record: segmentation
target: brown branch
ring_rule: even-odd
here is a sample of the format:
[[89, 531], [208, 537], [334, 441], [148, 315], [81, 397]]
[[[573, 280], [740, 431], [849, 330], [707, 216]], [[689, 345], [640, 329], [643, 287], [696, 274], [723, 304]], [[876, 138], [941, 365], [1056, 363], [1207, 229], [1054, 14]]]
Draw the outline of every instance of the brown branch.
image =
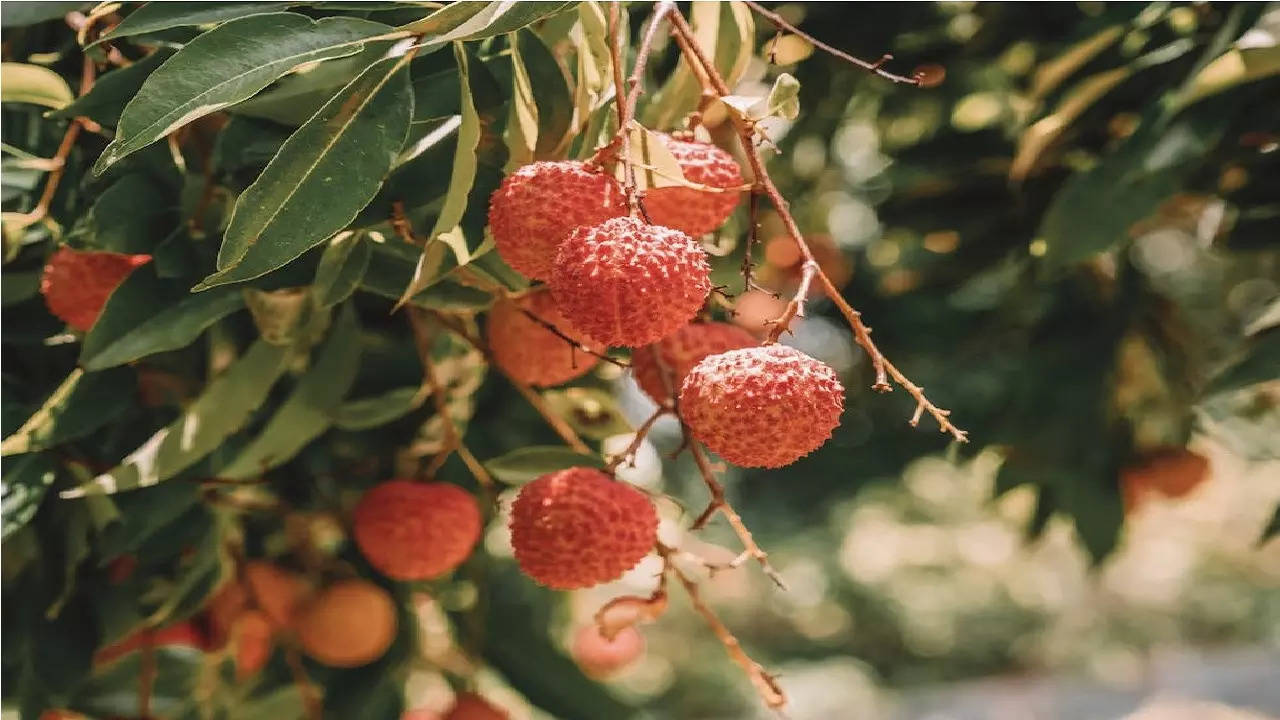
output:
[[[23, 214], [17, 224], [21, 227], [27, 227], [46, 218], [57, 190], [65, 173], [68, 158], [83, 127], [89, 122], [88, 118], [75, 117], [71, 120], [55, 154], [49, 161], [51, 169], [41, 195], [32, 211]], [[95, 79], [96, 67], [90, 57], [86, 55], [83, 61], [83, 67], [79, 93], [80, 97], [86, 94], [92, 89]]]
[[748, 231], [741, 268], [743, 279], [743, 293], [749, 292], [755, 284], [753, 277], [754, 265], [753, 251], [758, 243], [759, 221], [758, 217], [759, 201], [759, 194], [753, 189], [749, 196], [749, 218]]
[[543, 319], [525, 308], [521, 307], [519, 309], [526, 317], [566, 342], [574, 349], [585, 353], [624, 369], [630, 367], [627, 362], [600, 352], [594, 351], [583, 343], [573, 338], [550, 322]]
[[665, 562], [665, 571], [675, 576], [685, 590], [695, 611], [701, 616], [723, 646], [730, 657], [745, 672], [764, 703], [771, 709], [779, 710], [787, 704], [786, 695], [773, 677], [758, 663], [752, 659], [742, 647], [740, 642], [707, 604], [701, 598], [697, 584], [682, 572], [672, 560], [673, 551], [669, 548], [659, 545], [658, 550]]
[[633, 464], [635, 456], [646, 437], [658, 419], [672, 411], [671, 406], [663, 405], [653, 412], [635, 432], [633, 438], [629, 444], [623, 451], [612, 458], [603, 470], [612, 475], [622, 463]]
[[483, 355], [492, 367], [496, 368], [517, 390], [542, 417], [558, 436], [572, 449], [581, 453], [590, 454], [591, 450], [568, 423], [550, 409], [542, 395], [526, 383], [513, 377], [494, 362], [491, 351], [480, 339], [473, 336], [459, 323], [445, 314], [433, 311], [429, 311], [435, 319], [450, 331], [460, 337]]
[[623, 188], [631, 215], [643, 217], [648, 223], [649, 219], [642, 203], [642, 193], [638, 190], [634, 164], [631, 156], [634, 116], [639, 97], [643, 90], [644, 73], [657, 31], [665, 15], [675, 9], [674, 3], [669, 0], [660, 0], [655, 4], [653, 12], [636, 52], [635, 64], [629, 77], [623, 81], [623, 39], [619, 3], [610, 3], [610, 27], [611, 37], [610, 48], [619, 124], [617, 136], [601, 151], [607, 153], [610, 147], [621, 141], [620, 159], [623, 165]]
[[791, 332], [790, 325], [792, 320], [797, 317], [804, 318], [804, 304], [809, 292], [811, 284], [815, 275], [820, 269], [817, 263], [811, 260], [806, 260], [802, 266], [801, 281], [795, 293], [778, 318], [768, 321], [772, 326], [764, 344], [775, 344], [783, 332]]
[[[871, 330], [861, 319], [861, 315], [844, 299], [839, 290], [821, 268], [817, 266], [814, 276], [851, 326], [855, 341], [870, 357], [876, 378], [872, 389], [883, 392], [892, 389], [886, 378], [891, 378], [905, 389], [917, 402], [912, 424], [918, 423], [919, 416], [927, 412], [938, 422], [940, 431], [951, 434], [956, 441], [967, 442], [967, 433], [954, 425], [949, 419], [950, 411], [937, 407], [924, 394], [923, 388], [912, 382], [886, 358], [871, 339]], [[730, 114], [738, 133], [741, 145], [750, 165], [758, 187], [770, 200], [806, 263], [817, 263], [785, 201], [766, 169], [755, 143], [756, 128], [752, 121], [734, 114]], [[710, 87], [722, 97], [729, 94], [729, 89], [712, 62], [698, 44], [688, 23], [677, 10], [668, 13], [675, 33], [684, 39], [680, 46], [701, 64]]]
[[774, 41], [775, 52], [777, 40], [781, 35], [781, 31], [785, 30], [802, 38], [814, 46], [838, 58], [892, 82], [917, 86], [921, 86], [921, 80], [918, 76], [908, 77], [895, 74], [883, 69], [883, 65], [894, 57], [886, 53], [876, 62], [869, 62], [851, 55], [820, 41], [789, 23], [780, 15], [765, 8], [752, 0], [745, 0], [745, 5], [771, 22], [780, 30]]

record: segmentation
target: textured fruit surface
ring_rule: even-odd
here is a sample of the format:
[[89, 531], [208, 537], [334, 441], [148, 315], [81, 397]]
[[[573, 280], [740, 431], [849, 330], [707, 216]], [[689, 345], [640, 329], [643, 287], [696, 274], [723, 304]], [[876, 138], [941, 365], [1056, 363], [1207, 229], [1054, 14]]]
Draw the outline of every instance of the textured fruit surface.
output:
[[[662, 403], [679, 390], [684, 379], [693, 366], [709, 355], [718, 354], [728, 350], [749, 347], [757, 344], [756, 339], [743, 329], [723, 323], [691, 323], [654, 344], [635, 350], [632, 354], [632, 367], [637, 383], [655, 402]], [[670, 391], [664, 382], [663, 367], [670, 373]]]
[[1208, 459], [1184, 448], [1165, 448], [1149, 453], [1136, 463], [1121, 470], [1121, 486], [1126, 508], [1134, 510], [1152, 494], [1172, 498], [1180, 498], [1187, 495], [1204, 481], [1208, 475]]
[[844, 391], [835, 371], [825, 364], [793, 348], [778, 344], [730, 351], [706, 357], [691, 370], [682, 385], [680, 400], [681, 414], [696, 438], [727, 461], [743, 467], [780, 467], [791, 463], [821, 446], [839, 424]]
[[56, 251], [45, 266], [41, 282], [41, 291], [51, 313], [77, 330], [86, 331], [92, 327], [111, 293], [135, 269], [151, 260], [151, 255], [133, 255], [110, 252], [77, 251], [64, 246]]
[[540, 584], [557, 589], [583, 588], [614, 580], [633, 567], [653, 548], [656, 539], [657, 515], [652, 503], [643, 493], [594, 469], [575, 467], [543, 475], [522, 488], [513, 506], [511, 518], [512, 544], [521, 569]]
[[295, 623], [298, 644], [306, 654], [319, 662], [335, 667], [355, 667], [369, 663], [383, 655], [393, 642], [397, 627], [396, 610], [391, 597], [384, 589], [368, 581], [353, 579], [338, 582], [323, 590], [301, 609]]
[[399, 580], [419, 580], [435, 578], [453, 570], [469, 556], [480, 534], [481, 522], [479, 510], [473, 497], [460, 487], [446, 483], [422, 483], [405, 480], [393, 480], [379, 484], [366, 492], [355, 509], [353, 526], [356, 543], [367, 560], [386, 576]]
[[274, 626], [265, 612], [258, 610], [246, 610], [234, 623], [231, 636], [235, 648], [236, 668], [237, 677], [242, 680], [259, 672], [266, 664], [270, 657], [273, 647]]
[[576, 328], [604, 345], [636, 347], [656, 341], [688, 323], [700, 309], [710, 289], [709, 268], [704, 251], [686, 233], [625, 216], [575, 230], [560, 247], [550, 285], [559, 310]]
[[499, 255], [514, 269], [533, 279], [549, 279], [557, 249], [562, 242], [577, 226], [594, 224], [626, 213], [626, 204], [620, 188], [613, 178], [601, 171], [587, 169], [582, 162], [561, 161], [557, 162], [536, 162], [521, 167], [505, 178], [490, 200], [489, 223]]
[[[741, 191], [719, 191], [699, 189], [683, 186], [669, 186], [647, 190], [643, 203], [649, 218], [656, 224], [680, 230], [694, 237], [714, 231], [724, 223], [740, 202]], [[678, 140], [664, 135], [668, 148], [679, 164], [687, 181], [714, 188], [740, 188], [745, 183], [739, 167], [731, 154], [713, 144]]]
[[282, 628], [290, 625], [298, 607], [304, 599], [308, 589], [304, 580], [297, 574], [264, 561], [257, 560], [246, 563], [244, 570], [244, 580], [251, 597], [251, 603], [264, 613], [264, 617], [276, 628]]
[[504, 711], [491, 704], [479, 696], [469, 693], [461, 693], [457, 697], [453, 706], [445, 716], [445, 720], [509, 720], [509, 715]]
[[526, 310], [596, 352], [603, 352], [604, 346], [587, 338], [559, 312], [549, 291], [543, 289], [514, 300], [504, 299], [496, 303], [490, 313], [487, 328], [488, 343], [495, 362], [506, 374], [519, 381], [538, 387], [559, 385], [581, 376], [591, 370], [598, 362], [598, 358], [574, 347], [568, 342], [527, 316], [522, 310]]
[[635, 627], [627, 627], [620, 630], [612, 640], [605, 638], [594, 623], [580, 628], [575, 635], [571, 650], [572, 656], [585, 673], [594, 677], [605, 677], [615, 673], [633, 662], [643, 654], [645, 646], [644, 638]]

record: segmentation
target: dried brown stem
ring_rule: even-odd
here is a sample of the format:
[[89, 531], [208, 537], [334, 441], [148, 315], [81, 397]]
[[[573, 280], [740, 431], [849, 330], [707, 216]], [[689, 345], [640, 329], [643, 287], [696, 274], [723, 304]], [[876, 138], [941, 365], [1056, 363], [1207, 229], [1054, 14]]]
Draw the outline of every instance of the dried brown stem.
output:
[[[855, 341], [870, 357], [876, 378], [872, 389], [883, 392], [892, 389], [886, 378], [891, 378], [905, 389], [916, 401], [917, 408], [913, 418], [913, 426], [926, 411], [938, 422], [940, 431], [951, 434], [956, 441], [967, 442], [967, 433], [954, 425], [949, 419], [950, 411], [937, 407], [924, 395], [923, 388], [912, 382], [886, 358], [871, 339], [871, 329], [862, 321], [861, 316], [843, 297], [839, 290], [821, 268], [817, 267], [814, 274], [826, 294], [830, 297], [852, 328]], [[740, 116], [731, 114], [744, 152], [750, 165], [758, 187], [770, 200], [806, 263], [817, 263], [785, 201], [766, 169], [755, 143], [756, 129], [754, 123]], [[712, 62], [698, 44], [688, 23], [677, 10], [668, 13], [674, 30], [682, 39], [681, 46], [703, 67], [704, 75], [712, 90], [722, 97], [730, 94], [729, 89]]]
[[654, 6], [653, 13], [643, 35], [636, 53], [635, 64], [629, 77], [623, 81], [623, 36], [620, 16], [619, 3], [610, 3], [611, 57], [619, 122], [618, 134], [611, 146], [621, 141], [620, 157], [623, 165], [623, 188], [631, 215], [643, 217], [648, 221], [642, 202], [642, 193], [638, 190], [635, 173], [635, 167], [631, 155], [631, 135], [634, 123], [634, 116], [639, 96], [643, 91], [643, 78], [649, 55], [660, 24], [667, 13], [675, 9], [674, 3], [669, 0], [659, 0]]
[[749, 196], [749, 218], [748, 231], [741, 268], [741, 272], [743, 276], [743, 293], [750, 291], [755, 284], [753, 279], [754, 265], [754, 259], [753, 252], [758, 242], [759, 222], [758, 218], [759, 194], [753, 189]]
[[818, 264], [811, 260], [806, 260], [802, 266], [801, 280], [794, 295], [784, 308], [783, 312], [776, 318], [767, 322], [772, 326], [764, 344], [775, 344], [783, 332], [791, 332], [790, 325], [792, 320], [797, 317], [804, 318], [804, 304], [809, 292], [814, 277], [819, 268]]
[[635, 432], [634, 437], [626, 448], [620, 453], [613, 457], [605, 467], [605, 472], [613, 474], [622, 463], [634, 463], [634, 459], [637, 452], [655, 423], [663, 416], [673, 410], [668, 406], [661, 406], [650, 415]]
[[[26, 227], [47, 218], [53, 200], [66, 169], [67, 159], [81, 131], [88, 119], [77, 117], [71, 120], [56, 152], [49, 162], [51, 168], [42, 193], [35, 206], [30, 212], [23, 214], [17, 224], [21, 227]], [[96, 68], [91, 58], [86, 55], [83, 60], [83, 67], [79, 95], [83, 96], [91, 90], [95, 80]]]
[[531, 320], [549, 331], [569, 344], [572, 348], [625, 369], [631, 366], [627, 362], [600, 352], [595, 351], [558, 328], [552, 323], [541, 318], [525, 308], [521, 307], [520, 311]]
[[764, 703], [771, 709], [779, 710], [786, 705], [787, 700], [785, 694], [774, 678], [758, 663], [752, 659], [742, 647], [740, 642], [709, 606], [701, 598], [697, 584], [682, 572], [672, 560], [672, 549], [659, 546], [658, 550], [662, 555], [666, 564], [666, 572], [673, 574], [684, 588], [694, 609], [711, 629], [725, 649], [730, 658], [745, 672]]
[[745, 0], [745, 4], [753, 10], [773, 23], [780, 31], [775, 38], [774, 47], [783, 30], [797, 35], [816, 47], [836, 57], [885, 79], [897, 83], [919, 86], [921, 82], [918, 77], [908, 77], [892, 73], [883, 69], [883, 64], [892, 59], [892, 55], [886, 54], [874, 62], [869, 62], [851, 55], [820, 41], [789, 23], [780, 15], [765, 8], [752, 0]]
[[432, 311], [432, 316], [445, 327], [467, 342], [484, 355], [492, 367], [497, 368], [570, 448], [580, 453], [589, 454], [591, 450], [572, 428], [558, 415], [553, 412], [539, 393], [527, 384], [513, 377], [494, 363], [491, 351], [480, 339], [473, 336], [459, 323], [445, 314]]

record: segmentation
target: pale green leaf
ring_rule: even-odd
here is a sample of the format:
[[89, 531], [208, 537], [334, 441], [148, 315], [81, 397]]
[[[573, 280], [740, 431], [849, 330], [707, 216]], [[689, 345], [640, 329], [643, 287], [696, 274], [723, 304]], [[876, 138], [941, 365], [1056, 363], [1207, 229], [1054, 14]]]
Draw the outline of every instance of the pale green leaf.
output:
[[532, 446], [520, 448], [484, 463], [485, 467], [499, 481], [512, 485], [525, 484], [545, 474], [572, 467], [604, 468], [604, 461], [597, 455], [587, 455], [561, 446]]
[[[731, 90], [741, 78], [754, 52], [754, 20], [750, 9], [741, 2], [715, 2], [711, 0], [694, 0], [690, 19], [698, 45], [711, 56], [716, 67]], [[643, 115], [647, 127], [665, 128], [674, 126], [697, 107], [702, 91], [701, 85], [685, 61], [682, 57], [673, 74], [656, 94]]]
[[423, 34], [429, 42], [436, 43], [464, 40], [474, 40], [493, 37], [517, 30], [546, 17], [557, 14], [575, 6], [577, 2], [522, 2], [515, 0], [499, 0], [492, 2], [464, 1], [451, 3], [425, 18], [403, 26], [398, 29], [418, 34]]
[[64, 498], [80, 497], [92, 493], [111, 494], [130, 489], [150, 486], [171, 478], [220, 446], [227, 437], [241, 428], [252, 413], [262, 405], [270, 389], [286, 367], [287, 349], [258, 341], [221, 375], [210, 383], [202, 394], [174, 421], [157, 432], [113, 469], [78, 488], [61, 493]]
[[303, 64], [351, 55], [361, 50], [365, 41], [389, 31], [387, 26], [355, 18], [335, 17], [317, 21], [292, 13], [274, 13], [231, 20], [191, 41], [150, 75], [122, 113], [115, 137], [94, 165], [94, 173], [100, 173], [116, 161], [148, 145], [193, 120], [249, 98], [286, 73]]
[[[687, 184], [680, 165], [666, 145], [661, 136], [649, 129], [637, 126], [629, 133], [630, 143], [630, 160], [634, 171], [635, 187], [639, 190], [683, 185]], [[613, 164], [613, 173], [620, 183], [627, 182], [625, 162], [618, 161]]]
[[135, 375], [131, 370], [118, 368], [101, 372], [86, 373], [83, 369], [76, 368], [66, 379], [19, 429], [0, 444], [0, 455], [20, 454], [43, 449], [84, 436], [112, 420], [130, 406], [136, 384]]
[[334, 413], [333, 424], [345, 430], [363, 430], [383, 425], [397, 419], [421, 406], [428, 394], [418, 387], [403, 387], [396, 388], [379, 395], [350, 401], [343, 404]]
[[413, 102], [405, 57], [380, 60], [349, 84], [289, 138], [261, 175], [238, 199], [218, 255], [218, 272], [207, 277], [197, 289], [256, 278], [280, 267], [342, 230], [378, 192], [405, 141], [411, 119]]
[[207, 25], [219, 23], [253, 14], [268, 13], [282, 10], [294, 3], [284, 2], [262, 2], [251, 0], [236, 0], [227, 2], [182, 1], [150, 2], [145, 3], [108, 32], [102, 35], [93, 45], [119, 37], [149, 33], [176, 27]]
[[371, 249], [358, 231], [346, 234], [339, 234], [327, 245], [317, 268], [312, 290], [316, 303], [321, 307], [330, 307], [344, 300], [351, 295], [358, 286], [368, 265]]
[[57, 110], [73, 102], [74, 96], [65, 80], [54, 71], [41, 66], [12, 62], [5, 62], [0, 65], [0, 101], [35, 104]]

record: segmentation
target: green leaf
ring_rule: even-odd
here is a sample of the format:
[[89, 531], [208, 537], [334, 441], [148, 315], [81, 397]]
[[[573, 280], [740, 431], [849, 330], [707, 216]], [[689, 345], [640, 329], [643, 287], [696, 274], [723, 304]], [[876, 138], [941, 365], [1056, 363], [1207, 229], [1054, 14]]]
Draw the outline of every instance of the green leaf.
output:
[[544, 399], [556, 414], [566, 420], [578, 433], [593, 439], [601, 440], [610, 436], [631, 432], [635, 430], [627, 420], [617, 405], [617, 401], [611, 393], [595, 388], [571, 387], [558, 390], [548, 390], [543, 393]]
[[[445, 244], [451, 248], [457, 265], [463, 265], [471, 259], [464, 241], [459, 244], [460, 233], [459, 226], [467, 207], [467, 200], [476, 176], [477, 165], [476, 150], [481, 134], [480, 120], [470, 86], [469, 62], [466, 48], [460, 43], [456, 43], [453, 48], [460, 79], [460, 97], [461, 121], [449, 184], [442, 206], [409, 282], [404, 288], [397, 301], [397, 308], [440, 279], [445, 259]], [[449, 232], [453, 242], [446, 242], [442, 237]]]
[[[630, 141], [630, 158], [633, 166], [636, 188], [640, 190], [683, 185], [686, 184], [682, 169], [660, 135], [646, 128], [636, 127], [629, 133]], [[624, 163], [619, 159], [613, 163], [613, 175], [621, 182], [626, 182], [626, 168]]]
[[85, 338], [80, 355], [80, 365], [87, 370], [99, 370], [133, 361], [148, 355], [184, 347], [192, 342], [211, 324], [245, 306], [242, 294], [232, 288], [191, 296], [182, 284], [160, 280], [149, 264], [136, 270], [112, 293], [98, 319]]
[[228, 2], [176, 1], [168, 2], [147, 2], [129, 15], [113, 29], [99, 38], [93, 45], [120, 37], [148, 33], [178, 27], [216, 24], [254, 14], [277, 12], [295, 3], [283, 2], [262, 2], [250, 0]]
[[122, 113], [116, 135], [95, 164], [93, 172], [100, 174], [120, 159], [148, 145], [193, 120], [249, 98], [286, 73], [302, 64], [351, 55], [360, 51], [366, 41], [389, 30], [386, 26], [355, 18], [335, 17], [316, 21], [290, 12], [251, 16], [227, 22], [191, 41], [150, 75]]
[[219, 471], [220, 476], [230, 478], [254, 477], [289, 460], [307, 444], [329, 428], [334, 414], [355, 378], [361, 352], [360, 328], [353, 310], [348, 304], [340, 313], [328, 338], [321, 347], [314, 364], [299, 381], [290, 396], [279, 408], [265, 427], [231, 463]]
[[145, 173], [131, 173], [120, 178], [99, 195], [85, 219], [85, 226], [90, 234], [95, 247], [122, 253], [153, 253], [159, 243], [170, 234], [177, 221], [168, 190]]
[[1274, 327], [1260, 333], [1251, 339], [1243, 357], [1217, 374], [1206, 389], [1205, 394], [1210, 395], [1242, 389], [1259, 383], [1277, 380], [1280, 376], [1280, 327]]
[[87, 373], [77, 367], [20, 429], [0, 443], [0, 455], [20, 454], [48, 448], [86, 435], [112, 420], [131, 405], [132, 396], [136, 387], [136, 376], [131, 370], [120, 368], [99, 372]]
[[459, 97], [460, 99], [459, 74], [456, 69], [449, 69], [414, 77], [412, 81], [415, 100], [413, 120], [415, 124], [460, 114]]
[[33, 454], [6, 463], [3, 481], [2, 513], [2, 538], [7, 541], [11, 535], [24, 527], [35, 515], [48, 489], [56, 479], [55, 467], [52, 461], [44, 455]]
[[44, 67], [21, 63], [5, 62], [0, 65], [0, 101], [36, 104], [56, 110], [65, 106], [72, 102], [74, 95], [64, 79], [54, 71]]
[[273, 86], [246, 101], [233, 106], [230, 111], [240, 115], [266, 119], [293, 127], [300, 126], [312, 117], [332, 96], [375, 62], [384, 58], [393, 43], [389, 41], [368, 42], [362, 51], [352, 56], [306, 66], [286, 76]]
[[377, 193], [404, 142], [413, 112], [406, 57], [391, 57], [374, 64], [340, 92], [289, 138], [259, 178], [239, 197], [219, 251], [217, 272], [207, 277], [196, 289], [256, 278], [282, 266], [342, 230]]
[[464, 1], [452, 3], [425, 18], [403, 26], [398, 29], [418, 34], [423, 34], [432, 44], [463, 40], [475, 40], [493, 37], [517, 30], [546, 17], [557, 14], [575, 6], [578, 2], [517, 2], [513, 0], [500, 0], [492, 2]]
[[496, 479], [511, 485], [519, 485], [527, 483], [545, 474], [570, 467], [603, 468], [605, 464], [599, 456], [580, 453], [560, 446], [531, 446], [519, 448], [497, 458], [487, 461], [484, 465]]
[[534, 97], [534, 91], [515, 35], [513, 33], [508, 40], [512, 50], [511, 58], [512, 80], [512, 97], [510, 105], [510, 116], [506, 127], [507, 143], [509, 151], [509, 168], [515, 168], [532, 162], [538, 137], [538, 106]]
[[537, 108], [537, 139], [535, 150], [537, 158], [553, 158], [567, 139], [573, 117], [573, 100], [564, 72], [556, 58], [535, 32], [528, 29], [522, 29], [516, 33], [515, 47], [527, 73]]
[[81, 497], [93, 493], [111, 494], [130, 489], [154, 485], [172, 477], [216, 449], [228, 436], [242, 427], [252, 413], [263, 404], [269, 390], [285, 369], [288, 352], [285, 348], [258, 341], [223, 373], [209, 384], [199, 398], [174, 421], [157, 432], [114, 468], [80, 487], [60, 494], [65, 498]]
[[159, 49], [129, 66], [113, 70], [98, 78], [89, 92], [59, 110], [50, 113], [49, 117], [66, 118], [85, 116], [105, 126], [115, 128], [127, 103], [138, 93], [149, 76], [163, 63], [173, 55], [171, 50]]
[[321, 307], [330, 307], [341, 302], [351, 295], [359, 285], [368, 265], [372, 250], [359, 232], [336, 235], [326, 246], [317, 268], [312, 290], [316, 303]]
[[[720, 3], [707, 0], [696, 0], [692, 4], [690, 19], [698, 45], [712, 57], [714, 64], [731, 89], [741, 78], [754, 52], [754, 20], [750, 9], [741, 2]], [[697, 106], [701, 96], [701, 85], [682, 57], [674, 72], [663, 87], [655, 94], [653, 102], [645, 109], [643, 124], [648, 127], [663, 128], [674, 126]]]
[[725, 97], [721, 100], [729, 107], [730, 111], [744, 118], [755, 121], [775, 116], [793, 121], [799, 114], [799, 97], [800, 83], [788, 73], [783, 73], [776, 78], [769, 93], [763, 97], [735, 95]]
[[11, 2], [0, 5], [0, 22], [6, 29], [26, 26], [50, 20], [62, 18], [69, 12], [91, 6], [93, 3], [76, 0], [67, 1], [48, 0], [41, 2]]
[[33, 297], [38, 293], [42, 275], [42, 271], [37, 271], [5, 273], [3, 283], [0, 283], [0, 306], [7, 307], [17, 304]]
[[341, 405], [334, 414], [333, 423], [344, 430], [363, 430], [386, 424], [420, 407], [427, 396], [419, 387], [403, 387], [396, 388], [379, 395], [350, 401]]

